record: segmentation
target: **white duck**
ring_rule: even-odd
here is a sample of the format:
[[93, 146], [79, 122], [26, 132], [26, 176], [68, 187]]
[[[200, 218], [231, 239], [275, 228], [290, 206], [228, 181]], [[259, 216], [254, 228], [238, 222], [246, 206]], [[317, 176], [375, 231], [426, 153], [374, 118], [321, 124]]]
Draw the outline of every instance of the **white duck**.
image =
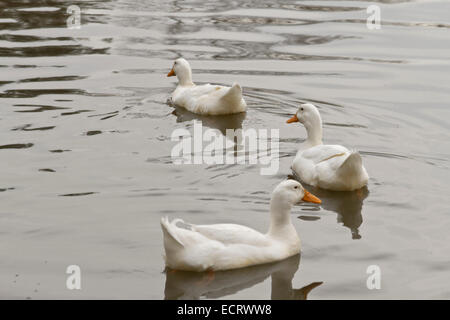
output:
[[366, 185], [368, 181], [369, 177], [365, 168], [364, 168], [360, 154], [354, 150], [351, 151], [340, 145], [323, 145], [322, 140], [322, 122], [320, 114], [318, 110], [313, 104], [302, 104], [295, 115], [287, 121], [287, 123], [298, 122], [302, 123], [306, 129], [307, 133], [307, 138], [298, 151], [292, 165], [292, 169], [301, 180], [307, 184], [325, 189], [340, 191], [350, 191], [358, 189]]
[[189, 64], [184, 58], [178, 58], [174, 63], [172, 69], [167, 75], [169, 77], [177, 75], [178, 81], [178, 86], [172, 94], [171, 99], [174, 104], [196, 114], [207, 115], [221, 115], [238, 113], [246, 111], [246, 103], [242, 96], [242, 87], [235, 82], [232, 87], [228, 87], [208, 84], [202, 85], [195, 85], [192, 81], [192, 72]]
[[171, 223], [167, 217], [160, 219], [164, 237], [165, 257], [166, 264], [170, 269], [190, 271], [205, 271], [228, 270], [283, 260], [300, 252], [300, 240], [291, 221], [290, 213], [292, 206], [301, 200], [316, 203], [322, 203], [319, 199], [304, 189], [300, 183], [294, 180], [287, 180], [280, 183], [274, 190], [270, 203], [270, 226], [266, 235], [248, 227], [235, 224], [189, 225], [189, 229], [178, 227], [177, 222], [184, 222], [180, 219], [175, 219]]

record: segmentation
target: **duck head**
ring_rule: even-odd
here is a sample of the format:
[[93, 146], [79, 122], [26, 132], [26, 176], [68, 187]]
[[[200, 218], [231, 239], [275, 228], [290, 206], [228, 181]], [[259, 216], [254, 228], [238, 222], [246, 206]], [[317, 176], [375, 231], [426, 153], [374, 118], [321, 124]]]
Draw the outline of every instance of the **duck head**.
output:
[[298, 239], [297, 233], [296, 232], [292, 225], [290, 215], [292, 207], [296, 204], [302, 201], [320, 204], [321, 200], [303, 188], [303, 187], [298, 181], [289, 179], [280, 183], [273, 191], [270, 203], [270, 207], [271, 221], [269, 230], [269, 234], [273, 236], [285, 238]]
[[321, 200], [306, 190], [299, 182], [295, 180], [290, 179], [280, 183], [273, 191], [272, 199], [273, 201], [281, 204], [282, 203], [291, 208], [296, 204], [303, 201], [306, 202], [310, 202], [320, 204]]
[[187, 60], [183, 58], [179, 58], [174, 61], [174, 63], [172, 68], [170, 71], [167, 75], [167, 77], [176, 76], [177, 76], [180, 85], [184, 86], [185, 85], [193, 85], [192, 78], [192, 73], [190, 65]]
[[306, 141], [312, 146], [322, 144], [322, 122], [320, 114], [318, 110], [314, 105], [310, 103], [301, 104], [295, 115], [286, 121], [288, 123], [300, 122], [304, 125], [307, 131], [308, 136]]

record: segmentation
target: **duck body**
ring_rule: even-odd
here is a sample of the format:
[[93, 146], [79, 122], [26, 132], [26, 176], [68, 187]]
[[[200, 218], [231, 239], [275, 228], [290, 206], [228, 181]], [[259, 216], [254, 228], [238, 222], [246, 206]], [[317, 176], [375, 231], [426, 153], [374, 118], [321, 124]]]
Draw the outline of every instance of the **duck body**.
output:
[[189, 224], [185, 227], [177, 226], [182, 220], [176, 219], [171, 222], [166, 216], [160, 220], [163, 232], [166, 264], [171, 269], [188, 271], [227, 270], [240, 268], [282, 260], [300, 252], [300, 240], [290, 218], [290, 211], [294, 203], [301, 200], [320, 203], [320, 200], [310, 194], [297, 181], [288, 180], [281, 183], [275, 190], [271, 200], [271, 224], [268, 232], [264, 234], [245, 226], [234, 224], [197, 225]]
[[356, 151], [352, 151], [340, 145], [318, 145], [298, 152], [292, 164], [292, 170], [298, 175], [301, 180], [310, 185], [319, 187], [325, 189], [339, 191], [350, 191], [359, 189], [366, 185], [369, 177], [366, 170], [362, 164], [362, 160], [360, 154]]
[[[166, 249], [166, 265], [171, 269], [188, 271], [227, 270], [262, 264], [271, 261], [278, 261], [296, 254], [300, 252], [300, 238], [294, 237], [287, 243], [246, 227], [232, 224], [200, 225], [191, 225], [191, 230], [180, 228], [175, 224], [181, 220], [170, 222], [166, 219], [162, 221], [165, 234], [164, 244]], [[179, 241], [174, 242], [175, 236]]]
[[177, 106], [182, 107], [193, 113], [204, 115], [222, 115], [238, 113], [246, 111], [246, 103], [242, 95], [242, 89], [240, 85], [236, 83], [231, 87], [207, 84], [201, 85], [197, 85], [192, 82], [192, 72], [189, 64], [184, 58], [180, 58], [175, 61], [173, 68], [167, 76], [177, 76], [179, 84], [171, 96], [171, 102]]
[[217, 86], [209, 84], [202, 85], [184, 86], [178, 85], [171, 97], [172, 102], [176, 105], [184, 108], [193, 113], [205, 115], [222, 115], [238, 113], [246, 111], [246, 104], [242, 96], [242, 90], [239, 84], [235, 83], [232, 87]]
[[302, 104], [295, 116], [291, 118], [288, 122], [301, 122], [305, 127], [309, 135], [298, 151], [291, 167], [295, 174], [305, 183], [325, 189], [337, 191], [352, 191], [361, 188], [367, 184], [369, 177], [365, 168], [362, 163], [362, 159], [358, 151], [352, 150], [340, 145], [324, 145], [322, 142], [322, 124], [319, 112], [315, 106], [311, 104]]

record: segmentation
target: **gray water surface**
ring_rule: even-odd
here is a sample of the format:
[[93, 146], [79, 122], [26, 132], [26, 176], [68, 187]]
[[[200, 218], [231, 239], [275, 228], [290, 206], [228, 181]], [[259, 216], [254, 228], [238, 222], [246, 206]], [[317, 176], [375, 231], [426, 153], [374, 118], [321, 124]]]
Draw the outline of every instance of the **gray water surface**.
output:
[[[450, 1], [161, 1], [139, 0], [94, 1], [3, 1], [0, 9], [0, 298], [36, 299], [121, 298], [148, 299], [198, 298], [267, 299], [313, 299], [450, 298], [449, 138]], [[195, 223], [240, 223], [264, 232], [269, 225], [268, 205], [272, 189], [290, 174], [290, 165], [306, 131], [299, 125], [285, 123], [302, 101], [317, 104], [324, 120], [324, 142], [359, 149], [371, 178], [367, 189], [349, 193], [339, 193], [310, 188], [324, 202], [320, 206], [301, 204], [295, 207], [291, 216], [302, 241], [302, 255], [278, 263], [216, 274], [212, 279], [205, 274], [165, 273], [160, 218], [167, 215]], [[170, 138], [174, 128], [192, 128], [195, 119], [210, 128], [280, 128], [280, 169], [276, 175], [262, 176], [258, 165], [173, 165], [170, 155], [174, 143]], [[182, 56], [191, 62], [196, 83], [241, 84], [249, 107], [247, 113], [222, 119], [196, 116], [169, 106], [166, 102], [177, 83], [166, 75], [176, 58]], [[82, 271], [82, 291], [66, 289], [66, 267], [79, 264]], [[368, 30], [366, 6], [374, 3], [381, 7], [382, 30]], [[368, 265], [378, 265], [381, 270], [381, 290], [369, 290], [366, 285]], [[66, 8], [78, 4], [82, 10], [81, 29], [68, 29]]]

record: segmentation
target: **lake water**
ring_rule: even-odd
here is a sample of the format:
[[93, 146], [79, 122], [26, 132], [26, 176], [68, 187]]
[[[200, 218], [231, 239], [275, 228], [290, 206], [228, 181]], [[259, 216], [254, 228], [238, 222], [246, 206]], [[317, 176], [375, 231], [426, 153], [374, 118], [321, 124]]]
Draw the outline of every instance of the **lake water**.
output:
[[[36, 299], [121, 298], [150, 299], [178, 298], [301, 299], [315, 299], [450, 298], [450, 212], [449, 208], [450, 102], [450, 1], [426, 1], [383, 0], [375, 3], [381, 8], [382, 29], [368, 30], [366, 8], [375, 1], [161, 1], [141, 0], [93, 1], [2, 1], [0, 7], [0, 298]], [[278, 263], [216, 274], [213, 280], [206, 274], [164, 273], [162, 234], [159, 221], [162, 216], [178, 217], [193, 223], [240, 223], [265, 232], [269, 222], [268, 205], [272, 189], [290, 174], [290, 165], [306, 131], [299, 125], [285, 123], [301, 102], [312, 102], [319, 107], [324, 120], [324, 142], [359, 149], [371, 178], [367, 190], [349, 193], [329, 192], [308, 188], [324, 202], [319, 206], [301, 204], [295, 207], [291, 216], [302, 241], [302, 255]], [[172, 131], [177, 128], [192, 129], [195, 118], [209, 128], [278, 128], [280, 132], [280, 169], [276, 175], [260, 175], [260, 165], [172, 165]], [[175, 58], [182, 56], [191, 62], [195, 82], [229, 85], [239, 81], [249, 106], [246, 114], [223, 119], [199, 117], [170, 107], [166, 102], [177, 82], [166, 76]], [[77, 264], [82, 270], [82, 291], [66, 289], [66, 267]], [[369, 265], [379, 265], [381, 272], [381, 290], [369, 290], [366, 285]], [[82, 9], [80, 30], [66, 27], [68, 6], [77, 5]]]

